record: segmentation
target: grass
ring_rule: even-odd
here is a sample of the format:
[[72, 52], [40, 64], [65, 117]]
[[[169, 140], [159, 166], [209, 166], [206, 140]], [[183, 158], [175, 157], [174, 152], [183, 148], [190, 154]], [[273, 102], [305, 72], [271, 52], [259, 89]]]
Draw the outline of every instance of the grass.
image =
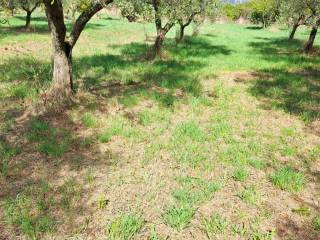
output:
[[209, 217], [203, 217], [201, 222], [201, 226], [204, 232], [205, 232], [209, 239], [214, 239], [214, 235], [216, 234], [220, 234], [224, 233], [224, 232], [228, 226], [228, 223], [226, 219], [219, 214], [218, 213], [214, 213]]
[[187, 227], [195, 213], [195, 210], [189, 207], [175, 207], [175, 206], [166, 210], [166, 211], [163, 217], [166, 224], [173, 228], [178, 230], [179, 231], [180, 231]]
[[279, 188], [290, 192], [298, 192], [302, 190], [305, 184], [305, 179], [303, 174], [294, 170], [293, 168], [286, 166], [277, 171], [272, 175], [271, 176], [271, 180], [274, 185]]
[[143, 223], [143, 219], [141, 217], [131, 213], [129, 214], [125, 214], [113, 220], [107, 227], [107, 229], [108, 239], [113, 240], [128, 240], [133, 239], [134, 236], [139, 232], [142, 227]]
[[[247, 25], [225, 24], [203, 24], [199, 37], [191, 37], [191, 28], [187, 29], [185, 42], [175, 45], [175, 31], [169, 31], [164, 47], [165, 59], [148, 62], [145, 57], [155, 33], [153, 24], [131, 23], [119, 18], [110, 18], [103, 13], [90, 21], [73, 51], [73, 65], [74, 81], [77, 92], [74, 104], [61, 114], [53, 114], [24, 120], [20, 118], [30, 105], [38, 101], [51, 82], [51, 52], [46, 50], [50, 39], [44, 14], [34, 13], [35, 32], [21, 32], [18, 27], [24, 23], [21, 16], [10, 18], [10, 26], [1, 26], [0, 33], [0, 226], [5, 229], [0, 236], [6, 239], [28, 238], [47, 239], [83, 238], [112, 239], [184, 239], [189, 236], [196, 239], [272, 239], [281, 234], [287, 239], [303, 239], [306, 235], [318, 239], [317, 209], [303, 204], [294, 209], [290, 208], [297, 197], [304, 199], [316, 199], [319, 195], [315, 173], [320, 157], [318, 129], [319, 109], [319, 70], [320, 59], [317, 53], [311, 56], [301, 54], [300, 48], [308, 36], [308, 29], [299, 29], [296, 41], [286, 42], [287, 30], [257, 29]], [[305, 227], [304, 222], [314, 224]], [[111, 219], [107, 225], [104, 218]], [[66, 20], [68, 29], [71, 24]]]

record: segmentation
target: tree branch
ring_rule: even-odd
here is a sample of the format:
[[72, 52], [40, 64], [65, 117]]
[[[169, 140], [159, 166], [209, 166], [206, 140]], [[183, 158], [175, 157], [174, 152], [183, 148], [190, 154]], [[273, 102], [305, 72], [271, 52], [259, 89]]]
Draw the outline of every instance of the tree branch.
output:
[[70, 35], [69, 42], [72, 48], [75, 45], [81, 33], [90, 19], [98, 12], [103, 9], [105, 3], [105, 5], [107, 5], [113, 2], [113, 0], [108, 0], [101, 3], [100, 1], [96, 1], [92, 2], [88, 8], [83, 12], [80, 15], [76, 21], [73, 27], [72, 31]]

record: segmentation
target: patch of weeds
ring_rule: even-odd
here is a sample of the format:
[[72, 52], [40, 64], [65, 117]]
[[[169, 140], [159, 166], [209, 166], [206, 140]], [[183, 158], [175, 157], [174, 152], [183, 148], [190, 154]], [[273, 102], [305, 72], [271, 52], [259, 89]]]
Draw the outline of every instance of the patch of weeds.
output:
[[314, 219], [313, 226], [314, 224], [314, 230], [318, 232], [320, 232], [320, 215], [318, 216]]
[[255, 186], [252, 186], [245, 188], [243, 191], [238, 194], [238, 195], [242, 201], [243, 200], [246, 203], [252, 205], [257, 205], [259, 201], [259, 197], [260, 197], [257, 191]]
[[9, 159], [19, 154], [20, 153], [20, 149], [17, 147], [11, 146], [8, 144], [4, 142], [0, 141], [0, 176], [5, 177], [8, 175], [9, 167]]
[[92, 128], [96, 126], [97, 124], [97, 120], [93, 115], [89, 113], [86, 113], [82, 116], [81, 121], [84, 125], [84, 126], [88, 128]]
[[296, 134], [296, 130], [294, 128], [288, 127], [286, 128], [282, 128], [281, 130], [281, 134], [288, 137], [294, 137]]
[[264, 232], [250, 225], [251, 226], [246, 226], [243, 222], [242, 224], [234, 225], [232, 228], [233, 233], [242, 237], [246, 239], [255, 240], [273, 240], [275, 235], [275, 230]]
[[162, 238], [159, 237], [157, 232], [156, 231], [155, 226], [152, 226], [151, 230], [150, 235], [148, 238], [148, 240], [159, 240]]
[[309, 206], [306, 205], [303, 205], [299, 206], [299, 207], [292, 210], [292, 212], [296, 213], [302, 216], [310, 216], [311, 212], [311, 210]]
[[63, 209], [68, 210], [72, 208], [80, 199], [82, 190], [80, 185], [74, 180], [72, 179], [67, 179], [59, 189], [60, 195], [61, 193], [61, 198], [60, 202], [63, 208]]
[[228, 227], [228, 223], [226, 219], [219, 214], [218, 213], [214, 213], [209, 217], [203, 217], [201, 220], [201, 228], [206, 234], [209, 239], [212, 239], [215, 234], [219, 234], [224, 233], [227, 227]]
[[21, 84], [11, 87], [11, 91], [10, 95], [21, 99], [24, 99], [30, 95], [32, 91], [30, 88], [23, 84]]
[[39, 213], [35, 208], [33, 200], [29, 197], [23, 194], [19, 194], [16, 198], [8, 200], [5, 205], [5, 217], [10, 223], [18, 226], [22, 233], [32, 239], [36, 239], [43, 233], [48, 233], [53, 231], [55, 227], [55, 221], [50, 216], [43, 212]]
[[205, 135], [203, 131], [199, 128], [198, 124], [193, 121], [189, 121], [191, 122], [184, 122], [178, 125], [174, 131], [173, 136], [174, 139], [178, 141], [183, 141], [187, 139], [190, 139], [194, 141], [198, 141], [201, 142], [205, 140]]
[[261, 169], [259, 170], [266, 168], [267, 166], [267, 164], [262, 160], [257, 159], [253, 158], [255, 159], [249, 159], [249, 165], [257, 169]]
[[83, 137], [85, 138], [81, 138], [79, 141], [79, 147], [83, 149], [84, 149], [91, 146], [92, 145], [94, 140], [93, 139], [92, 137]]
[[91, 168], [90, 168], [86, 171], [85, 176], [85, 182], [88, 184], [94, 183], [93, 182], [95, 178], [95, 177]]
[[233, 173], [233, 177], [235, 181], [238, 181], [243, 182], [247, 179], [248, 175], [247, 171], [244, 169], [238, 169]]
[[37, 143], [37, 147], [39, 152], [46, 154], [53, 157], [60, 157], [67, 151], [70, 146], [71, 141], [71, 137], [70, 132], [64, 129], [59, 129], [51, 127], [48, 123], [35, 119], [33, 119], [30, 124], [31, 129], [26, 135], [27, 139], [31, 142]]
[[99, 136], [99, 141], [105, 143], [111, 140], [112, 136], [122, 136], [129, 139], [133, 140], [137, 140], [141, 138], [142, 136], [142, 132], [128, 121], [126, 119], [120, 118], [115, 118], [111, 120], [110, 125], [108, 128], [104, 129], [100, 135]]
[[173, 197], [178, 201], [179, 205], [184, 206], [193, 206], [211, 198], [215, 192], [219, 190], [220, 189], [220, 185], [214, 182], [210, 182], [199, 178], [185, 177], [180, 177], [176, 179], [182, 186], [182, 188], [178, 190], [173, 192]]
[[147, 126], [154, 123], [165, 122], [167, 122], [170, 118], [171, 114], [172, 114], [170, 110], [169, 110], [161, 108], [155, 110], [151, 109], [143, 110], [143, 111], [139, 113], [139, 121], [142, 125]]
[[160, 106], [170, 108], [168, 107], [173, 107], [176, 100], [176, 98], [173, 94], [172, 92], [165, 93], [161, 93], [155, 92], [153, 93], [152, 93], [151, 97], [154, 101], [158, 102]]
[[288, 157], [295, 156], [298, 152], [297, 148], [292, 146], [284, 146], [282, 150], [282, 155]]
[[167, 210], [164, 215], [164, 219], [165, 223], [173, 228], [178, 230], [180, 231], [184, 229], [190, 222], [195, 213], [195, 210], [191, 207], [175, 207], [175, 206], [168, 209]]
[[175, 144], [173, 147], [172, 151], [172, 155], [174, 159], [180, 162], [189, 164], [190, 166], [194, 168], [198, 166], [207, 159], [206, 152], [205, 154], [203, 144], [195, 143], [186, 143], [184, 144]]
[[127, 94], [119, 98], [119, 102], [126, 107], [132, 107], [138, 105], [138, 100], [139, 100], [137, 96], [135, 95], [127, 95]]
[[256, 154], [254, 150], [249, 148], [248, 145], [240, 142], [235, 142], [231, 144], [230, 144], [225, 148], [221, 150], [218, 154], [219, 159], [224, 162], [229, 163], [233, 165], [240, 166], [244, 166], [248, 164], [249, 160], [254, 158]]
[[107, 227], [107, 231], [108, 239], [113, 240], [128, 240], [133, 239], [134, 236], [139, 232], [143, 225], [144, 220], [141, 217], [134, 214], [125, 214], [113, 220]]
[[285, 190], [291, 192], [298, 192], [302, 190], [305, 184], [305, 179], [303, 174], [294, 170], [294, 169], [288, 166], [285, 166], [277, 171], [273, 174], [271, 176], [271, 180], [274, 185], [283, 190]]
[[108, 198], [107, 200], [106, 197], [101, 195], [98, 199], [97, 202], [98, 209], [105, 209], [107, 206], [109, 202]]

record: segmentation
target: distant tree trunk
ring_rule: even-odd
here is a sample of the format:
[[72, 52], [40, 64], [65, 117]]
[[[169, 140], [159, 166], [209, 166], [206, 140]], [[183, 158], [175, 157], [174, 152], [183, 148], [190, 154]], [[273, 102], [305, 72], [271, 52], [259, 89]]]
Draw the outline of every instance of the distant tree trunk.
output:
[[178, 42], [182, 42], [184, 39], [184, 34], [186, 26], [182, 24], [180, 24], [180, 32]]
[[162, 45], [165, 37], [163, 33], [161, 31], [159, 34], [158, 32], [154, 45], [154, 54], [153, 58], [159, 57], [161, 60], [162, 56]]
[[28, 29], [30, 28], [31, 20], [31, 16], [32, 12], [31, 11], [27, 11], [26, 18], [25, 28]]
[[314, 26], [314, 28], [313, 26], [308, 40], [305, 44], [304, 48], [304, 52], [308, 54], [309, 53], [311, 53], [317, 33], [318, 29], [318, 27]]
[[162, 28], [162, 23], [160, 11], [159, 6], [160, 3], [159, 0], [153, 0], [152, 2], [153, 10], [154, 8], [155, 19], [155, 23], [157, 31], [157, 36], [154, 45], [153, 50], [153, 54], [152, 59], [154, 59], [158, 57], [161, 59], [162, 59], [162, 46], [166, 35], [174, 25], [174, 23], [172, 22], [167, 22], [165, 26], [163, 27]]
[[291, 31], [289, 38], [289, 40], [293, 40], [296, 32], [298, 28], [300, 25], [298, 24], [294, 24], [294, 25]]

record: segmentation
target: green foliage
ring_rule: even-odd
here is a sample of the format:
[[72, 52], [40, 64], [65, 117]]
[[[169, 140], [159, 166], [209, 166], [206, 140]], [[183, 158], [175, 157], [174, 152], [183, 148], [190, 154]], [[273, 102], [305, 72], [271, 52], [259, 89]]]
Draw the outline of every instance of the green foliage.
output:
[[60, 129], [52, 127], [46, 122], [35, 119], [32, 119], [30, 123], [30, 131], [26, 135], [27, 139], [31, 142], [37, 144], [37, 148], [39, 152], [46, 154], [53, 157], [60, 157], [67, 151], [70, 146], [71, 140], [71, 136], [68, 131], [64, 129]]
[[228, 225], [228, 221], [218, 213], [214, 213], [209, 217], [203, 217], [201, 220], [201, 227], [204, 232], [205, 232], [209, 239], [213, 239], [214, 235], [224, 233]]
[[23, 234], [27, 235], [30, 239], [37, 239], [42, 233], [46, 233], [51, 232], [54, 230], [56, 224], [54, 220], [42, 210], [39, 214], [34, 203], [31, 198], [23, 194], [20, 194], [15, 198], [7, 201], [5, 207], [5, 217], [10, 223], [18, 226]]
[[320, 216], [317, 216], [314, 220], [314, 224], [313, 222], [314, 226], [314, 229], [318, 232], [320, 232]]
[[247, 179], [248, 175], [247, 171], [244, 169], [239, 169], [235, 171], [233, 175], [233, 178], [237, 181], [243, 182]]
[[195, 211], [193, 208], [189, 207], [172, 207], [168, 209], [167, 210], [163, 217], [164, 217], [165, 223], [172, 227], [173, 228], [177, 229], [179, 231], [183, 230], [190, 222], [195, 213]]
[[133, 239], [134, 236], [139, 232], [143, 225], [144, 220], [141, 217], [131, 213], [130, 214], [126, 214], [119, 217], [115, 219], [109, 224], [108, 223], [107, 229], [108, 239], [113, 240], [128, 240]]
[[291, 192], [298, 192], [302, 190], [305, 184], [305, 179], [303, 174], [294, 170], [294, 169], [288, 166], [285, 166], [277, 171], [272, 175], [271, 176], [271, 180], [273, 184], [283, 190], [285, 190]]
[[249, 186], [251, 187], [246, 187], [243, 191], [238, 194], [239, 197], [246, 203], [252, 205], [257, 205], [259, 201], [260, 196], [258, 192], [257, 191], [255, 186]]
[[86, 127], [91, 128], [96, 126], [97, 122], [96, 118], [91, 114], [89, 113], [85, 113], [81, 119], [82, 122]]
[[60, 202], [62, 207], [66, 210], [68, 210], [72, 208], [80, 199], [82, 190], [81, 186], [74, 180], [72, 179], [67, 179], [59, 189], [60, 195], [61, 193], [61, 198]]
[[178, 190], [174, 191], [172, 195], [176, 199], [179, 204], [179, 205], [186, 206], [194, 206], [201, 203], [206, 200], [210, 199], [213, 195], [214, 193], [220, 189], [220, 185], [214, 182], [210, 182], [199, 178], [184, 177], [180, 177], [176, 180], [183, 186]]

